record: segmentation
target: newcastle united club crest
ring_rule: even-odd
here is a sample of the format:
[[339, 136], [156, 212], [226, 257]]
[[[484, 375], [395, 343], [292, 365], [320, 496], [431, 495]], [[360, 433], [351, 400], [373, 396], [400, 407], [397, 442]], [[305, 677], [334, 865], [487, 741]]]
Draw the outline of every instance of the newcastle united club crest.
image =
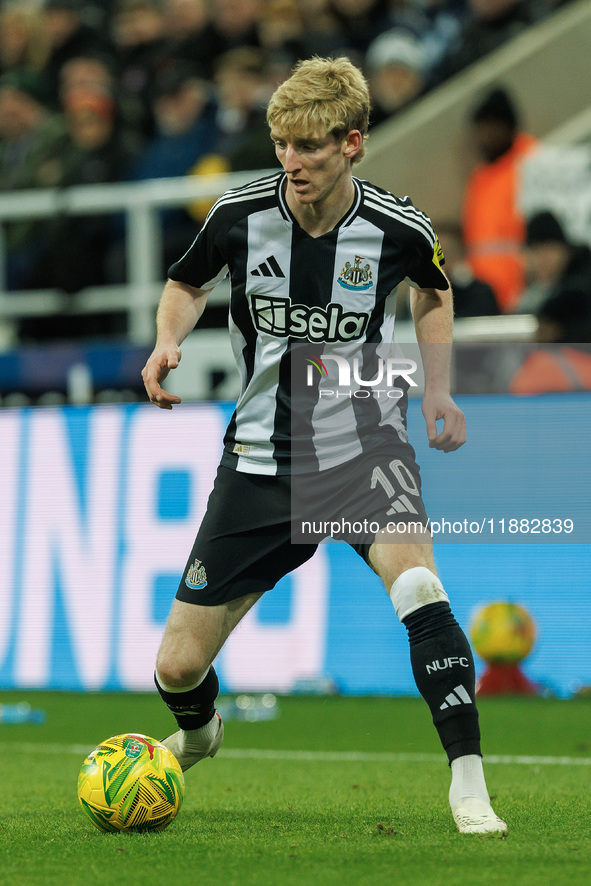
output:
[[205, 567], [202, 565], [200, 560], [196, 558], [193, 564], [188, 568], [185, 582], [188, 587], [194, 589], [199, 589], [204, 588], [207, 584], [207, 579]]
[[373, 285], [372, 274], [369, 263], [362, 264], [365, 260], [360, 256], [355, 256], [354, 265], [347, 261], [342, 269], [337, 281], [343, 288], [355, 291], [361, 291], [369, 289]]

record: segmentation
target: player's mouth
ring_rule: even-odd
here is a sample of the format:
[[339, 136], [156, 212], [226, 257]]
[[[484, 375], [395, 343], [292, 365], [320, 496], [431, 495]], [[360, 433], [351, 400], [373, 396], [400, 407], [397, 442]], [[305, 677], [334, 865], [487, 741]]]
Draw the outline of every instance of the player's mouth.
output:
[[289, 180], [292, 187], [297, 193], [301, 193], [306, 189], [309, 184], [309, 182], [305, 180], [301, 179], [293, 179], [293, 178]]

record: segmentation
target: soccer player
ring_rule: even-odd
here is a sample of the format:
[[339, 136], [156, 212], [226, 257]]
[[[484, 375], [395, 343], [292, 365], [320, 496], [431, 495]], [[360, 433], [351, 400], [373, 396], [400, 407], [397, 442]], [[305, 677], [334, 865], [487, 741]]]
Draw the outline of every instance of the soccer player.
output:
[[[450, 806], [460, 833], [506, 832], [506, 825], [492, 810], [482, 769], [473, 657], [466, 637], [451, 613], [448, 597], [435, 569], [430, 533], [404, 534], [404, 520], [429, 526], [420, 493], [420, 476], [405, 428], [405, 399], [340, 397], [329, 409], [325, 378], [316, 380], [296, 406], [292, 401], [292, 357], [301, 343], [319, 357], [332, 347], [335, 356], [366, 360], [367, 368], [380, 366], [375, 348], [393, 341], [396, 287], [403, 279], [411, 283], [413, 317], [426, 375], [422, 407], [431, 448], [452, 453], [465, 442], [465, 419], [449, 392], [449, 366], [453, 311], [451, 289], [441, 268], [442, 254], [429, 220], [408, 198], [401, 199], [352, 175], [352, 168], [364, 155], [369, 113], [369, 92], [363, 75], [347, 58], [301, 61], [271, 97], [267, 114], [271, 136], [282, 171], [226, 193], [216, 202], [191, 248], [170, 270], [157, 315], [157, 343], [142, 373], [150, 401], [167, 410], [181, 400], [161, 387], [169, 371], [179, 366], [181, 344], [203, 313], [208, 291], [229, 272], [231, 280], [230, 333], [243, 388], [224, 439], [224, 450], [212, 493], [172, 607], [156, 663], [155, 683], [180, 728], [164, 742], [185, 769], [219, 750], [224, 727], [214, 705], [220, 687], [212, 663], [232, 630], [265, 591], [315, 553], [318, 537], [293, 543], [292, 497], [305, 502], [307, 492], [320, 485], [326, 514], [369, 518], [371, 532], [348, 536], [348, 541], [382, 579], [396, 613], [408, 631], [412, 667], [417, 687], [428, 705], [451, 767]], [[391, 535], [392, 513], [401, 531]]]

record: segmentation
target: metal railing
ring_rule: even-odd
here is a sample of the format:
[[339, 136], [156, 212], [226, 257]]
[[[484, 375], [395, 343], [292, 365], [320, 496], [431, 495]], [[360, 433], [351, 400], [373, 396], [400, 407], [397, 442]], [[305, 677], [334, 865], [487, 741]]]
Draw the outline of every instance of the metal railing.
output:
[[[215, 199], [230, 188], [239, 187], [259, 177], [271, 174], [274, 170], [152, 180], [138, 183], [89, 185], [60, 190], [54, 189], [15, 192], [0, 194], [0, 235], [3, 222], [27, 218], [50, 218], [65, 214], [82, 215], [122, 212], [126, 214], [125, 243], [127, 283], [119, 285], [89, 287], [72, 296], [54, 289], [7, 292], [5, 284], [5, 254], [3, 236], [0, 236], [0, 325], [25, 316], [55, 315], [64, 312], [79, 314], [126, 310], [128, 317], [128, 336], [131, 343], [143, 345], [152, 343], [154, 335], [154, 312], [162, 291], [163, 281], [161, 271], [162, 234], [159, 210], [163, 208], [184, 206], [198, 199]], [[534, 321], [530, 316], [477, 318], [456, 322], [456, 340], [529, 340], [532, 336]], [[229, 299], [229, 286], [220, 283], [210, 300], [219, 303]], [[399, 324], [402, 341], [413, 334]]]
[[[66, 189], [43, 189], [0, 194], [0, 320], [8, 324], [17, 317], [60, 313], [67, 306], [68, 313], [105, 312], [124, 309], [128, 315], [128, 334], [131, 341], [138, 344], [149, 343], [154, 336], [154, 309], [161, 293], [163, 283], [161, 271], [162, 234], [159, 210], [170, 207], [182, 207], [196, 200], [214, 200], [227, 190], [246, 184], [256, 178], [271, 174], [274, 170], [256, 171], [152, 180], [141, 182], [79, 186]], [[71, 296], [54, 289], [6, 292], [6, 255], [2, 223], [23, 219], [42, 219], [68, 215], [77, 216], [120, 213], [125, 213], [126, 283], [118, 286], [91, 287]], [[217, 298], [224, 298], [227, 294], [222, 289]]]

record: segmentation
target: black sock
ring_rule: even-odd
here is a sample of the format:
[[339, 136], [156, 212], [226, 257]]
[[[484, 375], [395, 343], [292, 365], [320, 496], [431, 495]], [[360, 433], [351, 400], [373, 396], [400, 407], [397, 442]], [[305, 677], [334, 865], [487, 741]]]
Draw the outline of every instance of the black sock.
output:
[[475, 673], [473, 657], [467, 638], [453, 615], [447, 602], [437, 602], [422, 607], [403, 620], [409, 636], [411, 662], [416, 685], [431, 710], [433, 721], [450, 762], [457, 757], [469, 754], [480, 754], [480, 734], [475, 697]]
[[174, 715], [180, 728], [184, 730], [194, 730], [206, 725], [213, 717], [215, 713], [215, 703], [219, 690], [219, 682], [215, 670], [212, 665], [205, 678], [197, 687], [186, 692], [167, 692], [159, 684], [155, 673], [154, 678], [156, 686], [164, 702]]

